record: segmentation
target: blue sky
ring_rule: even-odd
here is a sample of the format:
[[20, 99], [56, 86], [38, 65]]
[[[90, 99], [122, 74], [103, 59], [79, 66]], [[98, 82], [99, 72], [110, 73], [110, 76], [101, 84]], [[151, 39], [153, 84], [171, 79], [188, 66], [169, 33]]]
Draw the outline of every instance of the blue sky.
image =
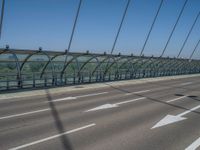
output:
[[[29, 49], [37, 49], [41, 46], [44, 49], [62, 51], [66, 49], [68, 45], [74, 19], [79, 0], [6, 0], [5, 13], [2, 36], [0, 43], [0, 47], [4, 47], [8, 43], [12, 48]], [[105, 51], [109, 53], [111, 50], [112, 46], [127, 0], [83, 0], [80, 14], [71, 49], [71, 51], [84, 51], [89, 50], [90, 52], [101, 53]], [[132, 0], [116, 46], [114, 53], [130, 54], [132, 53], [136, 55], [140, 53], [154, 16], [161, 0]], [[182, 6], [185, 0], [165, 0], [157, 21], [145, 49], [144, 54], [149, 56], [152, 55], [159, 56], [161, 53], [167, 40]], [[197, 14], [200, 10], [200, 0], [189, 0], [174, 34], [166, 51], [165, 56], [176, 56]], [[181, 56], [184, 57], [188, 57], [193, 49], [195, 45], [200, 38], [200, 17], [185, 47]], [[198, 49], [193, 58], [200, 58], [200, 45]]]

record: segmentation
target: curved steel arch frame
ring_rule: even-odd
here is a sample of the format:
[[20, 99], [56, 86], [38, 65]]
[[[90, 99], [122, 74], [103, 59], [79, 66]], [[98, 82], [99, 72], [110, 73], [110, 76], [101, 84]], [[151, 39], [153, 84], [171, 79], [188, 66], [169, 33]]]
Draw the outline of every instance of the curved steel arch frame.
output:
[[12, 54], [15, 60], [15, 62], [17, 70], [17, 77], [18, 87], [20, 87], [21, 89], [22, 85], [22, 81], [21, 76], [20, 65], [19, 60], [16, 54], [16, 53], [11, 50], [7, 49], [4, 49], [0, 54], [1, 55], [7, 53], [7, 52]]
[[[140, 75], [141, 75], [141, 72], [140, 71], [142, 71], [142, 77], [144, 77], [144, 74], [146, 74], [144, 73], [144, 70], [142, 70], [144, 65], [148, 64], [149, 62], [151, 62], [151, 59], [153, 59], [153, 57], [149, 57], [149, 58], [141, 58], [141, 61], [138, 61], [138, 63], [135, 64], [136, 65], [139, 63], [140, 63], [139, 66], [136, 66], [137, 68], [134, 68], [135, 77], [136, 77], [136, 74], [139, 74], [139, 79], [141, 77]], [[135, 67], [135, 66], [134, 67]], [[141, 69], [141, 70], [140, 69]], [[139, 72], [138, 72], [139, 71]]]
[[22, 63], [20, 67], [20, 71], [22, 71], [24, 64], [34, 55], [40, 53], [40, 51], [38, 51], [33, 53], [32, 53], [27, 56]]
[[77, 65], [78, 71], [79, 73], [80, 69], [80, 64], [78, 60], [78, 58], [83, 56], [87, 56], [89, 54], [81, 54], [76, 56], [75, 57], [74, 55], [72, 59], [68, 61], [64, 64], [63, 69], [61, 72], [61, 78], [62, 78], [65, 71], [69, 65], [71, 63], [75, 60]]
[[[29, 59], [35, 55], [40, 54], [40, 53], [47, 57], [48, 59], [48, 61], [46, 64], [48, 63], [49, 62], [51, 65], [52, 81], [53, 80], [52, 82], [54, 82], [55, 72], [54, 68], [54, 64], [52, 62], [51, 58], [46, 52], [42, 51], [37, 51], [34, 53], [32, 53], [27, 56], [24, 60], [20, 68], [20, 71], [21, 73], [26, 62], [28, 62]], [[42, 78], [42, 76], [44, 72], [43, 72], [46, 68], [46, 65], [42, 68], [44, 68], [45, 66], [45, 69], [42, 69], [42, 71], [40, 75], [40, 78]]]
[[[104, 73], [103, 73], [104, 79], [109, 70], [108, 72], [112, 66], [115, 64], [117, 65], [117, 67], [115, 73], [117, 73], [118, 74], [119, 73], [119, 61], [125, 58], [125, 57], [119, 57], [119, 58], [117, 57], [117, 58], [113, 57], [113, 59], [114, 61], [110, 65], [108, 64], [107, 68], [105, 69]], [[118, 58], [118, 59], [117, 59]], [[116, 74], [115, 74], [116, 75]]]
[[[101, 65], [110, 59], [109, 55], [108, 57], [107, 55], [106, 58], [103, 59], [95, 68], [92, 72], [92, 76], [99, 68], [101, 69], [99, 70], [102, 70], [102, 68], [99, 67], [101, 67]], [[111, 58], [111, 59], [115, 59], [113, 58]], [[103, 56], [102, 55], [102, 57], [103, 57]], [[104, 57], [105, 57], [105, 56], [104, 56]]]
[[155, 59], [151, 58], [154, 59], [150, 62], [152, 63], [149, 63], [144, 69], [146, 75], [146, 71], [149, 71], [150, 75], [150, 77], [155, 76], [155, 72], [152, 71], [154, 70], [155, 71], [158, 66], [159, 68], [158, 64], [159, 65], [163, 63], [164, 60], [165, 62], [165, 60], [161, 58], [157, 59], [153, 58]]
[[50, 59], [49, 60], [45, 65], [42, 70], [40, 77], [41, 78], [43, 77], [44, 71], [45, 73], [47, 66], [50, 64], [48, 63], [53, 63], [53, 60], [57, 57], [64, 55], [65, 55], [65, 53], [63, 54], [59, 54], [54, 56]]
[[[78, 75], [77, 73], [79, 80], [78, 78], [79, 82], [81, 82], [81, 78], [83, 78], [83, 74], [82, 76], [81, 72], [87, 64], [91, 62], [91, 60], [95, 59], [96, 61], [96, 65], [97, 67], [100, 63], [99, 60], [97, 56], [93, 55], [92, 57], [87, 60], [87, 61], [82, 64], [82, 66], [80, 66], [78, 73]], [[89, 76], [90, 81], [92, 76], [91, 73], [92, 72], [89, 72], [90, 75]], [[83, 80], [82, 82], [84, 82]]]
[[80, 68], [78, 74], [80, 74], [80, 73], [83, 69], [91, 60], [95, 59], [96, 61], [96, 66], [100, 64], [98, 57], [94, 55], [95, 56], [93, 56], [86, 61]]
[[[134, 65], [133, 61], [138, 58], [132, 57], [128, 59], [126, 60], [128, 61], [126, 61], [119, 66], [119, 71], [122, 67], [123, 70], [123, 66], [128, 64], [128, 66], [131, 66], [126, 70], [125, 75], [125, 79], [128, 77], [126, 77], [129, 72], [130, 76], [129, 78], [133, 78]], [[137, 61], [136, 60], [136, 62], [137, 62]]]
[[[179, 59], [173, 58], [151, 57], [145, 57], [143, 56], [139, 57], [135, 56], [115, 55], [95, 54], [85, 53], [70, 53], [41, 51], [28, 51], [4, 49], [0, 49], [0, 55], [7, 54], [11, 54], [15, 60], [11, 62], [16, 63], [16, 80], [19, 88], [23, 87], [23, 80], [25, 75], [26, 77], [26, 72], [22, 72], [25, 65], [34, 55], [43, 56], [48, 57], [41, 71], [40, 75], [40, 79], [44, 80], [43, 76], [47, 69], [50, 64], [52, 79], [52, 83], [57, 82], [57, 74], [59, 74], [62, 82], [62, 77], [64, 73], [68, 73], [69, 71], [66, 72], [66, 70], [70, 65], [74, 73], [70, 75], [70, 77], [74, 76], [78, 82], [72, 83], [75, 84], [84, 83], [84, 80], [92, 78], [92, 82], [103, 81], [107, 80], [108, 76], [110, 81], [110, 75], [112, 76], [112, 80], [125, 79], [133, 79], [139, 77], [139, 78], [148, 77], [162, 76], [183, 74], [200, 73], [200, 61], [198, 60]], [[56, 66], [57, 61], [53, 61], [60, 56], [64, 56], [66, 55], [70, 56], [70, 59], [66, 62], [58, 60], [59, 62], [57, 65], [61, 65], [59, 71], [55, 72]], [[20, 58], [18, 54], [25, 56], [23, 60], [18, 59]], [[91, 63], [92, 67], [85, 67]], [[57, 86], [62, 84], [58, 83]], [[32, 61], [37, 61], [36, 59]], [[22, 78], [22, 73], [24, 74]], [[72, 67], [70, 64], [73, 64]], [[116, 67], [113, 66], [116, 65]]]
[[[171, 59], [167, 60], [167, 61], [162, 63], [161, 67], [157, 68], [157, 72], [160, 73], [160, 72], [165, 73], [166, 73], [166, 70], [170, 72], [169, 75], [173, 75], [173, 71], [169, 71], [171, 70], [169, 69], [175, 65], [177, 65], [177, 63], [178, 63], [176, 59]], [[176, 68], [173, 68], [173, 70], [176, 70]], [[164, 71], [164, 72], [161, 71], [165, 70]]]

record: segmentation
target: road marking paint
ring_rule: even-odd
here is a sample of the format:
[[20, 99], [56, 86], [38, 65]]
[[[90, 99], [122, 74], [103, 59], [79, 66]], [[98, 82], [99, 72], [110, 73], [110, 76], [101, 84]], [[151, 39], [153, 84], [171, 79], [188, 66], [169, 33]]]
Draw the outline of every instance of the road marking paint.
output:
[[152, 90], [142, 90], [144, 91], [140, 91], [129, 93], [124, 94], [127, 95], [138, 94], [148, 92]]
[[138, 101], [146, 98], [147, 97], [143, 97], [139, 98], [131, 100], [121, 102], [112, 104], [106, 104], [90, 109], [83, 112], [88, 112], [100, 110], [113, 108], [118, 107], [119, 107], [119, 105], [132, 102]]
[[197, 106], [184, 112], [178, 115], [180, 117], [181, 117], [187, 114], [200, 108], [200, 105]]
[[83, 112], [87, 112], [96, 111], [100, 110], [113, 108], [118, 107], [118, 105], [112, 104], [106, 104], [99, 106], [85, 111]]
[[122, 102], [116, 103], [114, 104], [118, 105], [124, 104], [137, 101], [141, 100], [146, 99], [146, 97], [142, 97], [140, 98], [139, 98], [131, 100], [124, 101]]
[[[33, 111], [23, 113], [12, 115], [0, 117], [0, 120], [12, 118], [17, 117], [28, 115], [42, 112], [49, 111], [50, 109], [48, 108], [46, 109], [44, 109]], [[100, 95], [108, 93], [109, 92], [102, 92], [100, 93], [96, 93], [84, 95], [79, 96], [75, 97], [68, 97], [54, 100], [50, 101], [46, 101], [45, 103], [52, 102], [56, 102], [68, 100], [71, 100], [79, 98], [93, 96]]]
[[71, 130], [63, 133], [52, 136], [42, 139], [36, 141], [26, 144], [16, 147], [8, 149], [10, 150], [17, 150], [29, 147], [30, 146], [45, 142], [59, 137], [69, 134], [70, 134], [81, 130], [97, 125], [93, 123], [82, 127]]
[[168, 103], [180, 100], [188, 96], [183, 96], [170, 100], [168, 100], [167, 103]]
[[85, 97], [96, 96], [106, 94], [109, 92], [102, 92], [100, 93], [96, 93], [84, 95], [78, 96], [75, 97], [77, 98], [81, 98]]
[[186, 119], [188, 118], [182, 117], [185, 115], [200, 108], [200, 105], [199, 105], [195, 107], [180, 114], [176, 115], [168, 115], [166, 116], [155, 125], [150, 129], [152, 129], [156, 128], [170, 124], [181, 121]]
[[12, 118], [17, 117], [28, 115], [42, 112], [48, 111], [51, 109], [47, 108], [49, 109], [44, 109], [33, 111], [28, 112], [24, 113], [23, 113], [12, 115], [1, 117], [0, 116], [0, 120]]
[[182, 86], [184, 86], [192, 84], [192, 82], [188, 82], [180, 84]]
[[190, 146], [189, 146], [184, 150], [196, 150], [200, 145], [200, 138], [197, 139], [197, 140], [193, 142]]
[[67, 97], [53, 100], [49, 101], [46, 101], [46, 103], [49, 102], [54, 102], [67, 101], [74, 100], [78, 98], [82, 98], [86, 97], [95, 96], [106, 94], [109, 92], [99, 92], [101, 93], [96, 93], [84, 95], [77, 96], [71, 97]]
[[65, 101], [77, 99], [76, 97], [67, 97], [63, 98], [53, 100], [47, 101], [46, 100], [46, 104], [48, 102], [56, 102]]

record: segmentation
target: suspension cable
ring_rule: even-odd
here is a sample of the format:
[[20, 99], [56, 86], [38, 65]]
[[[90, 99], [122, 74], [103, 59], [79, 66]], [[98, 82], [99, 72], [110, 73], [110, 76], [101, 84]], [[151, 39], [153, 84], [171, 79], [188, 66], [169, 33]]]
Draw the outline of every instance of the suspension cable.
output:
[[111, 53], [112, 55], [114, 50], [119, 36], [123, 23], [126, 16], [129, 5], [131, 0], [128, 0], [127, 4], [124, 11], [121, 22], [116, 35], [113, 45], [111, 51]]
[[76, 15], [74, 22], [73, 27], [71, 34], [69, 43], [68, 48], [67, 50], [70, 51], [73, 38], [76, 27], [77, 22], [79, 15], [82, 2], [82, 0], [79, 1], [77, 12]]
[[[65, 53], [67, 54], [67, 52], [69, 52], [71, 48], [71, 45], [73, 40], [74, 34], [76, 27], [78, 19], [79, 16], [82, 3], [83, 0], [80, 0], [78, 6], [75, 18], [72, 30], [71, 34], [70, 39], [67, 50]], [[67, 56], [69, 55], [66, 55], [65, 60], [63, 65], [63, 69], [61, 73], [61, 79], [62, 77], [64, 72], [66, 61], [67, 63]]]
[[154, 25], [156, 21], [161, 8], [164, 0], [161, 0], [160, 4], [155, 16], [152, 24], [149, 31], [144, 44], [141, 51], [140, 56], [142, 56], [147, 43], [149, 39], [151, 33], [153, 29]]
[[162, 57], [163, 56], [170, 41], [175, 30], [180, 19], [182, 15], [186, 5], [188, 1], [189, 0], [185, 0], [184, 4], [180, 12], [175, 24], [174, 25], [174, 26], [171, 32], [166, 44], [164, 48], [160, 57]]
[[185, 40], [177, 56], [177, 58], [179, 58], [184, 48], [186, 43], [187, 43], [188, 39], [189, 38], [196, 23], [200, 15], [200, 10], [196, 17], [193, 24], [192, 25]]
[[5, 0], [2, 0], [2, 4], [1, 9], [2, 7], [1, 12], [0, 25], [0, 39], [1, 41], [2, 32], [3, 24], [4, 12], [5, 4]]
[[200, 43], [200, 38], [196, 45], [189, 58], [189, 60], [191, 60], [198, 47]]

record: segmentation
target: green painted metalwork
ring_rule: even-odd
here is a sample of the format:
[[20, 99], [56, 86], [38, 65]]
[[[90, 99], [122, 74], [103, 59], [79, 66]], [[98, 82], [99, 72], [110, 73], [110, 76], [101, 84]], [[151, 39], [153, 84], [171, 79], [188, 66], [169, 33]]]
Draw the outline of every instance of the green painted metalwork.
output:
[[[68, 53], [38, 50], [24, 50], [4, 49], [0, 49], [0, 90], [17, 89], [24, 88], [50, 86], [58, 86], [76, 84], [80, 84], [94, 82], [98, 82], [131, 79], [153, 77], [176, 75], [185, 74], [189, 74], [200, 73], [200, 60], [192, 60], [177, 58], [151, 57], [127, 55], [118, 55], [100, 54], [80, 53], [76, 53], [68, 52]], [[67, 54], [68, 60], [65, 64], [65, 58]]]

